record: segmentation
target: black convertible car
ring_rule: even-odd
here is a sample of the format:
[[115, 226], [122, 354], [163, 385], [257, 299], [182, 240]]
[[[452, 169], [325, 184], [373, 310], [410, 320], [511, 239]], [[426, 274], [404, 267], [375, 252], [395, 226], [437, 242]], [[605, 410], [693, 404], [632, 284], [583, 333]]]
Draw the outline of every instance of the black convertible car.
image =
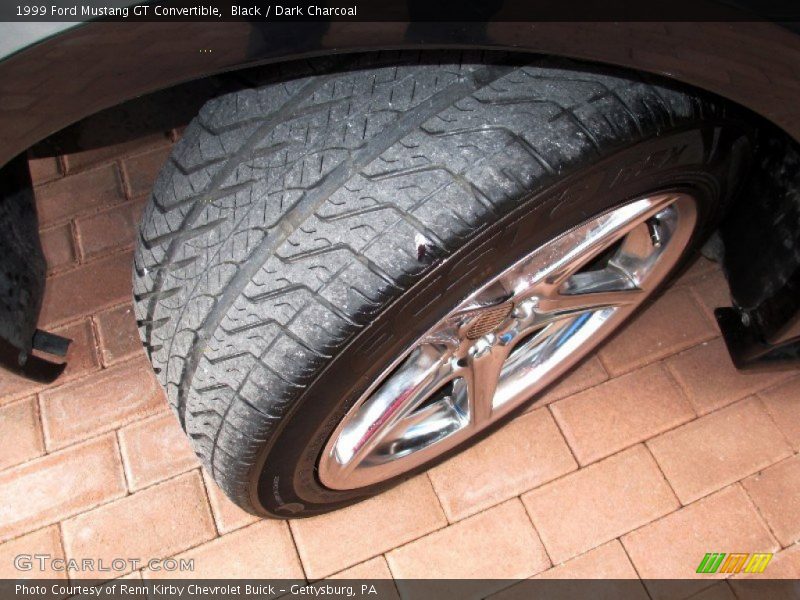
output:
[[573, 367], [630, 318], [699, 247], [723, 265], [735, 304], [715, 312], [733, 360], [740, 369], [798, 365], [800, 331], [800, 27], [779, 22], [564, 22], [391, 20], [379, 23], [330, 19], [319, 21], [6, 22], [0, 25], [0, 334], [4, 362], [31, 378], [57, 378], [68, 341], [36, 328], [47, 270], [39, 242], [26, 153], [32, 146], [79, 147], [103, 142], [82, 134], [115, 120], [133, 120], [157, 130], [189, 123], [156, 182], [142, 219], [132, 271], [140, 337], [172, 407], [204, 465], [230, 497], [249, 512], [286, 518], [321, 513], [372, 495], [480, 439]]

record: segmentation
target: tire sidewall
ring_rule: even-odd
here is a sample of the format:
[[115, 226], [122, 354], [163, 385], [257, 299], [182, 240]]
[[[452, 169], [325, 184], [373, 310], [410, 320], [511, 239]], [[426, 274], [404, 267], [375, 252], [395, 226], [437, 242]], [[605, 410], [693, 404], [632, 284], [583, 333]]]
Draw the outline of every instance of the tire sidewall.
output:
[[316, 474], [319, 457], [333, 430], [369, 385], [401, 354], [474, 289], [542, 244], [589, 219], [634, 198], [663, 191], [686, 191], [697, 199], [698, 224], [684, 259], [718, 218], [731, 189], [735, 187], [749, 151], [745, 130], [732, 123], [705, 123], [639, 142], [600, 159], [588, 157], [592, 164], [565, 169], [568, 174], [520, 200], [512, 210], [480, 228], [452, 255], [433, 264], [422, 278], [389, 305], [366, 327], [349, 341], [290, 408], [272, 439], [265, 445], [252, 471], [252, 502], [263, 514], [284, 518], [314, 515], [367, 498], [427, 468], [491, 433], [518, 413], [519, 409], [437, 459], [397, 478], [356, 490], [330, 490], [321, 485]]

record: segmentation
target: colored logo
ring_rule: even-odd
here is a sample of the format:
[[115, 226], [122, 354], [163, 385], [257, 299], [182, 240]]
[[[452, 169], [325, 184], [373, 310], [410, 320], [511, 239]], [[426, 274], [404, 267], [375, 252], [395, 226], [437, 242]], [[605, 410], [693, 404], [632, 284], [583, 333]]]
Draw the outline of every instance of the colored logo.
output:
[[773, 555], [772, 553], [732, 553], [728, 554], [724, 553], [706, 553], [696, 570], [697, 573], [707, 574], [724, 573], [763, 573]]

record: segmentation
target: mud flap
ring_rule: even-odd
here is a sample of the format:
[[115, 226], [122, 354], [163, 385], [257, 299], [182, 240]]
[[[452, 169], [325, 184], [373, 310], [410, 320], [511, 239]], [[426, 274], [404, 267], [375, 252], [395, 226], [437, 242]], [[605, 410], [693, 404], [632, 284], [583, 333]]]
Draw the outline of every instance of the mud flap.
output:
[[40, 242], [36, 209], [26, 155], [20, 155], [0, 170], [0, 362], [16, 373], [42, 382], [53, 381], [64, 369], [66, 364], [53, 362], [38, 354], [52, 354], [65, 356], [69, 340], [38, 330], [36, 326], [41, 308], [45, 283], [46, 265]]

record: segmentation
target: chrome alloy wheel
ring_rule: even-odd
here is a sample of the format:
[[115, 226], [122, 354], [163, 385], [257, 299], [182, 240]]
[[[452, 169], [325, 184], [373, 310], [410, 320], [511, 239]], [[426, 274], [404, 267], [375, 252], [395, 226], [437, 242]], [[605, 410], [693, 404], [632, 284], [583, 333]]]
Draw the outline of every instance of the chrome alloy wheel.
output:
[[355, 489], [386, 480], [413, 469], [456, 446], [535, 395], [569, 369], [617, 327], [651, 294], [683, 255], [697, 223], [696, 202], [689, 194], [666, 193], [636, 199], [594, 218], [548, 242], [484, 284], [451, 311], [391, 365], [349, 410], [326, 443], [319, 462], [319, 479], [326, 488], [341, 490]]

